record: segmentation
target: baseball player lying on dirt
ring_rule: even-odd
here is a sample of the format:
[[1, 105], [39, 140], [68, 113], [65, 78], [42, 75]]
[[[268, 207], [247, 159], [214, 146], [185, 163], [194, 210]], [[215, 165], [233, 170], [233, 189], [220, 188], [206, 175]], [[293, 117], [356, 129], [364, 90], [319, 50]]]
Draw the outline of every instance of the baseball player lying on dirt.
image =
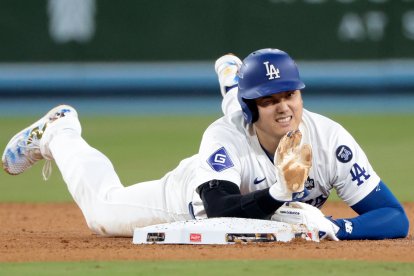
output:
[[[306, 223], [316, 225], [326, 239], [337, 240], [403, 238], [408, 234], [409, 221], [401, 205], [373, 169], [362, 149], [350, 134], [339, 124], [327, 118], [304, 109], [301, 94], [306, 85], [301, 81], [296, 64], [287, 53], [276, 49], [262, 49], [252, 53], [241, 62], [235, 55], [225, 55], [217, 60], [215, 66], [223, 96], [222, 107], [224, 116], [211, 124], [204, 133], [198, 154], [184, 160], [173, 170], [160, 179], [124, 187], [107, 157], [89, 145], [81, 136], [81, 127], [76, 110], [68, 105], [54, 108], [38, 121], [14, 136], [6, 146], [2, 159], [4, 170], [13, 175], [20, 174], [41, 159], [45, 159], [44, 176], [50, 173], [50, 160], [55, 160], [69, 191], [80, 208], [90, 229], [100, 235], [131, 236], [134, 228], [162, 223], [210, 217], [234, 217], [277, 220], [292, 223]], [[326, 217], [318, 210], [327, 199], [332, 189], [336, 190], [338, 196], [358, 214], [356, 218], [336, 219]]]

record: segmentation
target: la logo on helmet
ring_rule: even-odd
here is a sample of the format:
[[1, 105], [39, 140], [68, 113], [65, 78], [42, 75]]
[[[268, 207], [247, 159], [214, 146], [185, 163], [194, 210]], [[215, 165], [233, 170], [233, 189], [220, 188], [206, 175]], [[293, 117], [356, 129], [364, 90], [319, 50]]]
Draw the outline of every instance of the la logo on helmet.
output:
[[267, 73], [266, 76], [268, 76], [268, 79], [271, 80], [280, 78], [279, 72], [280, 73], [278, 68], [274, 68], [276, 67], [272, 64], [269, 65], [269, 61], [263, 62], [264, 66], [265, 65]]

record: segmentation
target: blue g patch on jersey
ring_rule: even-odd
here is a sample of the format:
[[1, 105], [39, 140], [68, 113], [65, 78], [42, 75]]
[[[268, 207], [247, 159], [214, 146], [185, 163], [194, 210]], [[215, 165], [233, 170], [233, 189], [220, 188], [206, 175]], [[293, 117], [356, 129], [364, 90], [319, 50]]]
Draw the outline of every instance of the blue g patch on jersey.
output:
[[234, 166], [234, 165], [224, 147], [222, 147], [219, 149], [210, 156], [207, 160], [207, 162], [213, 170], [219, 172]]
[[352, 151], [351, 150], [348, 146], [342, 145], [338, 147], [336, 151], [336, 157], [340, 162], [345, 163], [349, 162], [352, 159], [353, 155]]

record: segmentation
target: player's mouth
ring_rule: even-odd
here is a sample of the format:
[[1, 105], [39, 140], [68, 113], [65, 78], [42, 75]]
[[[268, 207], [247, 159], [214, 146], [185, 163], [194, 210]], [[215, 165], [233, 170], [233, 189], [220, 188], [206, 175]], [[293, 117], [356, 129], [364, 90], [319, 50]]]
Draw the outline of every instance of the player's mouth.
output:
[[289, 123], [293, 118], [293, 116], [285, 116], [283, 117], [278, 118], [277, 117], [276, 122], [284, 124], [285, 123]]

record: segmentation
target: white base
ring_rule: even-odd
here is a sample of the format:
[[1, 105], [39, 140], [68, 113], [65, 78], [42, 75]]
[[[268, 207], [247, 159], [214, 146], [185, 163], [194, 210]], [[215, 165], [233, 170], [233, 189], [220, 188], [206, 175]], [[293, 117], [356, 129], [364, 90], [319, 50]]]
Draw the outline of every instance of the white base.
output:
[[213, 218], [209, 219], [205, 219], [175, 222], [155, 225], [134, 229], [133, 242], [135, 244], [228, 244], [254, 242], [287, 242], [296, 238], [300, 238], [311, 241], [319, 242], [319, 233], [318, 229], [303, 225], [291, 224], [280, 222], [267, 220], [236, 218]]

